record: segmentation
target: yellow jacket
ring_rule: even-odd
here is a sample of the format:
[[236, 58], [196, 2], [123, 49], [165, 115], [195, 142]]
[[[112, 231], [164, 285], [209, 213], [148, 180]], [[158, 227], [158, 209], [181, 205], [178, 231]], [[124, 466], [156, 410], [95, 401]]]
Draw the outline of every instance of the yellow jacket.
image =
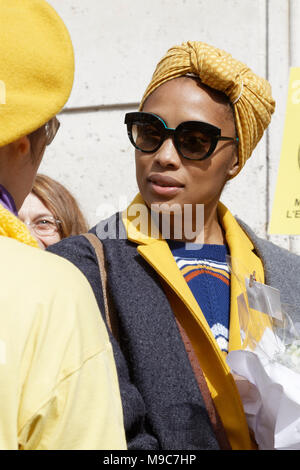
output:
[[[232, 449], [249, 449], [253, 447], [241, 401], [235, 383], [225, 359], [224, 355], [219, 348], [200, 308], [178, 268], [166, 240], [150, 237], [150, 229], [149, 214], [143, 208], [145, 203], [139, 194], [123, 214], [123, 220], [127, 233], [128, 239], [138, 245], [137, 249], [140, 254], [157, 272], [166, 283], [169, 291], [169, 300], [176, 316], [184, 327], [192, 343], [201, 365], [217, 409], [227, 433]], [[253, 244], [232, 215], [221, 202], [218, 207], [219, 220], [224, 230], [231, 257], [238, 261], [247, 274], [256, 271], [256, 279], [264, 283], [264, 272], [262, 263], [253, 250]], [[232, 275], [231, 282], [231, 301], [229, 350], [238, 349], [240, 345], [240, 335], [237, 304], [237, 297], [243, 291], [238, 279]], [[137, 213], [135, 209], [140, 205], [139, 224], [137, 224]]]
[[89, 284], [80, 271], [64, 259], [0, 235], [0, 257], [1, 261], [0, 284], [0, 449], [23, 449], [32, 450], [51, 449], [126, 449], [121, 403], [115, 365], [110, 342]]

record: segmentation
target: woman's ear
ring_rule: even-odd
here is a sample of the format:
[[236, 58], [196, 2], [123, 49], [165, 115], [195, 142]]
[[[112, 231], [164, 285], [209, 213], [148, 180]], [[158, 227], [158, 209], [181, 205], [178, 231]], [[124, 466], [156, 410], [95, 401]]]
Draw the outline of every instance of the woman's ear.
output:
[[23, 136], [11, 144], [13, 147], [14, 155], [19, 158], [21, 158], [28, 154], [29, 153], [31, 148], [30, 141], [28, 137], [29, 136]]
[[24, 157], [30, 153], [31, 147], [30, 139], [26, 136], [24, 136], [11, 143], [4, 146], [0, 148], [0, 158], [1, 174], [5, 173], [19, 164], [20, 161], [24, 161]]
[[230, 178], [234, 177], [237, 173], [239, 168], [238, 156], [238, 152], [236, 151], [235, 151], [231, 164], [228, 170], [228, 177]]

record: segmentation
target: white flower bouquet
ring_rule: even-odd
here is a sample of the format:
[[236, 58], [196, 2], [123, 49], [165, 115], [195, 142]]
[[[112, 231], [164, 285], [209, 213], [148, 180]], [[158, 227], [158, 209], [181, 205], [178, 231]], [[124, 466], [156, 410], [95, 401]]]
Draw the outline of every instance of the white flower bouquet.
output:
[[[280, 292], [276, 289], [255, 281], [252, 275], [243, 279], [244, 290], [238, 299], [238, 307], [242, 349], [229, 352], [227, 362], [236, 379], [236, 383], [241, 397], [249, 427], [253, 432], [259, 449], [264, 450], [278, 449], [285, 450], [300, 450], [300, 335], [297, 328], [299, 325], [290, 319], [297, 316], [296, 310], [292, 306], [280, 303]], [[236, 264], [231, 261], [232, 273], [236, 275]]]

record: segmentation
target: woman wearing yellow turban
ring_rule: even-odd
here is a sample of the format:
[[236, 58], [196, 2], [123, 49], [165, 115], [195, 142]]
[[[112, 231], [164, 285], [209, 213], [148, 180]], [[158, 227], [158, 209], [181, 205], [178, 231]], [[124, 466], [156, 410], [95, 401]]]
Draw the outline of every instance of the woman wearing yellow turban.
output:
[[[224, 185], [240, 171], [269, 124], [274, 107], [269, 83], [224, 51], [200, 42], [189, 42], [171, 48], [159, 63], [141, 102], [139, 112], [127, 113], [125, 119], [129, 138], [135, 148], [136, 172], [140, 193], [126, 211], [98, 224], [90, 231], [103, 241], [106, 264], [109, 298], [114, 307], [114, 346], [122, 394], [125, 424], [129, 448], [195, 449], [250, 449], [256, 447], [251, 438], [235, 382], [226, 363], [226, 352], [241, 347], [237, 300], [243, 289], [236, 277], [230, 275], [227, 255], [237, 261], [248, 276], [255, 271], [257, 280], [280, 288], [284, 300], [294, 304], [300, 303], [295, 287], [300, 278], [299, 258], [257, 237], [248, 227], [237, 221], [219, 200]], [[96, 254], [88, 240], [81, 236], [53, 245], [50, 250], [66, 257], [80, 267], [90, 281], [100, 306], [104, 310], [106, 291], [102, 289]], [[203, 209], [204, 229], [197, 221], [198, 208]], [[114, 229], [116, 222], [119, 230], [117, 236]]]

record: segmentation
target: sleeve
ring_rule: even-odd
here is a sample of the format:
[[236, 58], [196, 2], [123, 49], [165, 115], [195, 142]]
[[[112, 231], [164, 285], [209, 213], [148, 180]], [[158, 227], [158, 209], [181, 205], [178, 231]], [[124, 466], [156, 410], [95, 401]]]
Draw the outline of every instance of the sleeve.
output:
[[[127, 443], [129, 450], [152, 450], [159, 448], [158, 441], [147, 425], [146, 410], [143, 398], [135, 385], [130, 379], [127, 363], [119, 345], [109, 330], [109, 336], [113, 347], [113, 351], [117, 369], [123, 408], [124, 423]], [[77, 236], [64, 239], [60, 242], [47, 248], [51, 252], [67, 259], [79, 268], [88, 280], [94, 292], [100, 311], [104, 312], [103, 298], [99, 270], [96, 255], [93, 248], [85, 237], [81, 236]]]
[[44, 293], [45, 301], [36, 308], [34, 327], [30, 328], [23, 352], [24, 357], [30, 356], [29, 367], [24, 368], [18, 418], [19, 427], [18, 432], [19, 448], [29, 450], [89, 450], [116, 449], [123, 450], [127, 448], [126, 443], [119, 386], [112, 348], [104, 322], [99, 319], [99, 310], [90, 286], [82, 274], [69, 263], [56, 267], [53, 262], [52, 277], [49, 281], [49, 297], [47, 297], [48, 289]]

